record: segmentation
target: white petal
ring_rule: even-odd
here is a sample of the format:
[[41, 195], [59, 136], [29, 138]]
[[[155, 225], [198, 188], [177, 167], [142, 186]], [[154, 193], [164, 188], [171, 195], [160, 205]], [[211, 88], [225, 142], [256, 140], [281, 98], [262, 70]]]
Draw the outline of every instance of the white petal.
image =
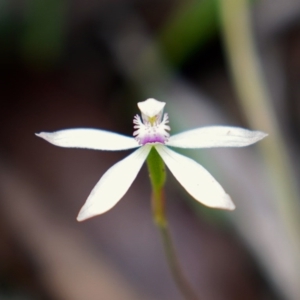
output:
[[146, 116], [151, 118], [157, 115], [161, 115], [161, 114], [166, 103], [164, 102], [157, 101], [156, 99], [150, 98], [145, 101], [141, 102], [138, 103], [138, 106], [141, 112]]
[[129, 188], [136, 177], [150, 151], [151, 147], [149, 144], [140, 148], [128, 156], [111, 167], [102, 177], [91, 192], [86, 202], [80, 211], [77, 220], [81, 221], [103, 213], [107, 211], [117, 204], [118, 201], [122, 198]]
[[36, 135], [57, 146], [64, 147], [85, 148], [99, 150], [124, 150], [139, 147], [138, 143], [133, 137], [129, 137], [115, 133], [103, 130], [93, 129], [77, 128], [79, 129], [70, 129], [62, 130], [50, 133], [51, 132], [43, 132], [36, 134]]
[[174, 176], [190, 195], [203, 204], [210, 207], [232, 210], [236, 208], [230, 197], [224, 190], [218, 182], [214, 179], [210, 173], [199, 164], [193, 160], [175, 152], [162, 145], [155, 145], [156, 149], [161, 156], [167, 166], [173, 174]]
[[171, 136], [169, 140], [165, 145], [184, 148], [199, 148], [222, 147], [242, 147], [250, 145], [257, 142], [267, 136], [267, 134], [263, 132], [259, 131], [252, 131], [245, 129], [237, 127], [223, 126], [213, 126], [209, 127], [203, 127], [187, 131]]

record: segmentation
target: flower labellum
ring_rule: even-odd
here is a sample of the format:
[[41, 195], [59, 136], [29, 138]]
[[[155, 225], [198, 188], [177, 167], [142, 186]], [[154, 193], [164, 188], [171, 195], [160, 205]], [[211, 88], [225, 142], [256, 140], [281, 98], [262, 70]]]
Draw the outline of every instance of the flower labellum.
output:
[[168, 117], [165, 113], [162, 120], [162, 114], [165, 103], [158, 101], [154, 99], [149, 99], [146, 101], [138, 103], [138, 107], [139, 107], [142, 113], [142, 122], [139, 115], [135, 116], [133, 121], [135, 130], [133, 134], [140, 145], [143, 145], [151, 143], [159, 143], [164, 144], [168, 139], [170, 135], [167, 131], [170, 131], [170, 127], [167, 125], [168, 121]]
[[[133, 182], [151, 150], [153, 146], [174, 176], [188, 193], [195, 199], [205, 205], [210, 207], [231, 210], [236, 208], [230, 197], [208, 171], [195, 161], [172, 150], [168, 147], [193, 148], [228, 147], [243, 147], [256, 143], [268, 135], [260, 131], [251, 131], [243, 128], [224, 126], [208, 126], [194, 129], [170, 136], [168, 122], [168, 115], [162, 113], [166, 103], [151, 99], [138, 103], [142, 119], [138, 114], [134, 118], [134, 138], [103, 130], [81, 128], [62, 130], [50, 133], [42, 132], [36, 135], [57, 146], [64, 147], [84, 148], [100, 150], [123, 150], [139, 148], [128, 156], [111, 167], [102, 177], [91, 192], [86, 202], [80, 211], [77, 220], [81, 221], [103, 213], [115, 206], [127, 191]], [[118, 189], [114, 188], [118, 182]]]

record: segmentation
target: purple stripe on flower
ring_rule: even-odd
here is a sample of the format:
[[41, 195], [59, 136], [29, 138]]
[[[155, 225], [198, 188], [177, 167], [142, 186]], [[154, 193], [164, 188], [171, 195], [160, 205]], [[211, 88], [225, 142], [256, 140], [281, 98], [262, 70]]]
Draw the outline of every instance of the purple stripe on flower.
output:
[[163, 136], [157, 135], [147, 135], [145, 136], [139, 140], [139, 142], [142, 146], [143, 145], [150, 143], [160, 143], [164, 144], [166, 140], [167, 139]]

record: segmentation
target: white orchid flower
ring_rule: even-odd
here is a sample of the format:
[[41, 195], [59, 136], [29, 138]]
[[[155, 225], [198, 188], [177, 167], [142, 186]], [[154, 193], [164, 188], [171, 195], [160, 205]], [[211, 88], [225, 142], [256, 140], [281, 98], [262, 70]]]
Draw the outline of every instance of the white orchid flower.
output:
[[86, 202], [80, 211], [77, 220], [82, 221], [108, 211], [119, 202], [133, 182], [146, 159], [152, 147], [154, 147], [175, 177], [187, 192], [195, 199], [205, 205], [210, 207], [231, 210], [236, 208], [230, 197], [206, 169], [193, 160], [175, 152], [167, 147], [194, 148], [227, 147], [242, 147], [250, 145], [264, 138], [267, 134], [260, 131], [252, 131], [237, 127], [221, 126], [203, 127], [190, 130], [171, 136], [169, 134], [168, 115], [162, 113], [166, 103], [151, 99], [138, 103], [142, 118], [137, 114], [133, 121], [135, 130], [132, 137], [122, 135], [104, 130], [79, 128], [62, 130], [50, 133], [42, 132], [36, 135], [57, 146], [64, 147], [84, 148], [100, 150], [124, 150], [138, 148], [137, 150], [111, 167], [102, 177], [91, 192]]

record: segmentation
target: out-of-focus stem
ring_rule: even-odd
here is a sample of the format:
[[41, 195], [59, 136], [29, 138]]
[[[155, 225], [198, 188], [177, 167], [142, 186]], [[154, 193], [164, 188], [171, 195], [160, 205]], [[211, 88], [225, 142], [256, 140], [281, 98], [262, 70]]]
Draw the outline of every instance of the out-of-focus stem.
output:
[[190, 286], [183, 273], [177, 257], [168, 226], [164, 206], [165, 208], [165, 202], [163, 189], [158, 193], [153, 193], [152, 198], [152, 203], [153, 215], [154, 221], [160, 231], [162, 239], [165, 252], [170, 269], [175, 282], [177, 286], [183, 295], [187, 300], [195, 300], [199, 299], [193, 290]]
[[246, 116], [253, 129], [259, 129], [265, 131], [270, 136], [258, 145], [261, 149], [272, 182], [274, 198], [276, 207], [288, 235], [295, 248], [295, 257], [299, 267], [300, 241], [300, 223], [299, 219], [300, 211], [298, 193], [294, 175], [284, 142], [280, 133], [279, 128], [266, 86], [254, 42], [250, 17], [250, 5], [249, 0], [219, 0], [224, 42], [226, 47], [229, 62], [231, 69], [233, 81], [238, 94], [238, 98]]
[[170, 231], [169, 231], [167, 219], [165, 211], [165, 200], [163, 187], [165, 182], [166, 177], [164, 164], [162, 160], [156, 150], [153, 147], [147, 159], [147, 163], [150, 176], [151, 183], [153, 191], [152, 194], [152, 206], [153, 218], [155, 223], [160, 231], [163, 243], [164, 248], [169, 266], [173, 277], [176, 284], [178, 288], [181, 292], [185, 299], [190, 300], [195, 300], [199, 299], [196, 294], [190, 286], [183, 273], [176, 255], [175, 249], [172, 241]]

